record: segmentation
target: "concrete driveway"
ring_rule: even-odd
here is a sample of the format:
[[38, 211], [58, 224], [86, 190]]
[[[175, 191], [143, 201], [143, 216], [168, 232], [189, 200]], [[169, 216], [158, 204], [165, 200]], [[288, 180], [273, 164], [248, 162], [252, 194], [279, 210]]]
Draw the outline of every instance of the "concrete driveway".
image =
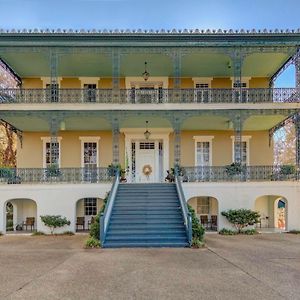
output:
[[285, 234], [268, 234], [253, 236], [221, 236], [212, 234], [207, 236], [207, 249], [128, 249], [84, 250], [83, 246], [86, 236], [79, 235], [75, 236], [57, 237], [5, 236], [0, 238], [0, 299], [161, 299], [300, 299], [300, 236]]

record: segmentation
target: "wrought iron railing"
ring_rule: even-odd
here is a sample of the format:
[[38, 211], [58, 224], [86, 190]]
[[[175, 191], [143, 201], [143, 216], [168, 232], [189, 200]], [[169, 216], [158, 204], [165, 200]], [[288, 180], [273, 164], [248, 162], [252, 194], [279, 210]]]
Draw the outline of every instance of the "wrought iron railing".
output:
[[141, 104], [180, 103], [274, 103], [296, 103], [300, 102], [300, 88], [243, 88], [223, 89], [149, 89], [145, 90], [133, 89], [122, 89], [118, 90], [106, 89], [93, 89], [89, 90], [85, 89], [0, 89], [0, 103], [104, 103]]
[[192, 241], [192, 218], [190, 213], [188, 209], [187, 202], [185, 198], [181, 182], [178, 177], [178, 175], [175, 175], [175, 182], [178, 195], [180, 201], [180, 205], [182, 210], [183, 220], [184, 218], [184, 223], [189, 244], [191, 245]]
[[180, 175], [183, 182], [231, 182], [240, 181], [244, 182], [251, 181], [294, 181], [300, 179], [300, 171], [294, 166], [275, 165], [277, 166], [242, 166], [238, 172], [231, 169], [230, 166], [209, 166], [187, 167], [183, 167]]
[[107, 168], [44, 168], [0, 168], [0, 183], [5, 184], [13, 184], [34, 183], [38, 184], [57, 183], [92, 183], [111, 182], [113, 178], [111, 171]]
[[119, 184], [120, 178], [118, 170], [115, 174], [115, 177], [111, 191], [110, 191], [108, 199], [105, 208], [104, 212], [100, 215], [100, 239], [102, 247], [104, 247], [104, 244], [109, 224], [111, 215], [115, 200]]

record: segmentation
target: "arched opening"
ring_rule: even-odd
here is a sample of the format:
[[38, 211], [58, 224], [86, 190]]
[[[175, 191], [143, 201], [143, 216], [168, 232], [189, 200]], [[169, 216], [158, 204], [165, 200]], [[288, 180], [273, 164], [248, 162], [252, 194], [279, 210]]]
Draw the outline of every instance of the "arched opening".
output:
[[258, 229], [274, 229], [274, 231], [286, 231], [287, 229], [288, 206], [287, 199], [281, 196], [277, 195], [265, 195], [257, 198], [255, 202], [255, 210], [260, 213], [260, 222], [256, 225]]
[[8, 233], [12, 232], [17, 233], [21, 233], [32, 232], [36, 230], [37, 218], [37, 205], [35, 201], [31, 199], [9, 199], [5, 204], [5, 216], [6, 232]]
[[88, 198], [83, 198], [78, 200], [76, 203], [76, 217], [75, 230], [78, 232], [83, 232], [89, 230], [91, 225], [95, 220], [96, 215], [98, 214], [101, 209], [103, 205], [103, 199], [99, 198], [91, 197], [86, 197]]
[[211, 231], [216, 231], [218, 230], [219, 218], [219, 214], [218, 201], [216, 198], [208, 196], [198, 196], [192, 198], [188, 200], [188, 204], [194, 209], [196, 214], [199, 219], [201, 224], [205, 227], [206, 230]]

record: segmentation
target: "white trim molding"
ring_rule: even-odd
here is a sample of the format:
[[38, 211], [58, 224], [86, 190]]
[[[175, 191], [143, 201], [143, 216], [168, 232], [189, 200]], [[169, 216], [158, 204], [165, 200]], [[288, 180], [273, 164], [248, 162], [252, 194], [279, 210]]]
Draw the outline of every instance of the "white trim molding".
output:
[[[43, 144], [42, 148], [43, 146], [43, 168], [44, 168], [48, 167], [46, 165], [46, 143], [50, 143], [51, 141], [51, 137], [41, 137], [41, 139]], [[59, 157], [58, 166], [60, 169], [61, 165], [61, 143], [62, 137], [57, 137], [57, 140], [59, 144]]]
[[[43, 88], [44, 89], [46, 89], [47, 84], [51, 84], [51, 77], [41, 77], [40, 79], [42, 80]], [[57, 82], [59, 86], [60, 89], [62, 78], [62, 77], [57, 77]]]
[[194, 88], [196, 88], [196, 84], [208, 84], [208, 88], [211, 88], [211, 83], [213, 79], [213, 77], [193, 77], [192, 79], [194, 83]]
[[99, 88], [99, 85], [100, 77], [79, 77], [78, 79], [80, 80], [81, 88], [82, 89], [83, 89], [85, 84], [95, 84], [97, 89]]
[[[242, 142], [246, 142], [247, 152], [247, 159], [246, 163], [249, 167], [250, 163], [250, 139], [253, 137], [248, 135], [243, 135], [242, 138]], [[232, 162], [236, 161], [235, 160], [234, 154], [235, 156], [234, 146], [235, 136], [231, 136], [232, 142]]]
[[214, 138], [214, 136], [193, 136], [194, 142], [194, 163], [196, 167], [197, 165], [197, 143], [200, 142], [209, 142], [209, 165], [212, 166], [212, 142]]
[[83, 169], [84, 165], [84, 143], [96, 143], [97, 147], [97, 160], [96, 163], [98, 168], [100, 164], [99, 153], [99, 142], [101, 138], [100, 136], [80, 136], [79, 139], [81, 142], [81, 166]]
[[125, 77], [125, 83], [126, 89], [130, 89], [134, 87], [137, 89], [138, 89], [141, 87], [153, 86], [156, 90], [157, 89], [160, 87], [167, 89], [169, 85], [169, 80], [167, 76], [162, 77], [158, 77], [154, 76], [152, 77], [150, 76], [146, 82], [142, 76], [138, 77], [127, 76], [129, 77]]

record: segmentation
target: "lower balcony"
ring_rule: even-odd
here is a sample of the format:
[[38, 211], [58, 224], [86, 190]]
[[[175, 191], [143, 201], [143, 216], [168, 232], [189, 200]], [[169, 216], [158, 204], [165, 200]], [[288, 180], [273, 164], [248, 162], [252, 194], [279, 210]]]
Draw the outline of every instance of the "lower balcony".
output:
[[[300, 179], [300, 171], [293, 165], [254, 166], [238, 166], [233, 164], [229, 166], [209, 166], [187, 167], [182, 167], [178, 170], [178, 174], [183, 182], [251, 182], [266, 181], [295, 181]], [[90, 183], [99, 183], [112, 182], [114, 173], [113, 169], [101, 167], [103, 168], [53, 168], [0, 168], [0, 184], [38, 184], [61, 183], [85, 184]], [[166, 177], [165, 181], [172, 181], [172, 176]], [[127, 172], [126, 177], [132, 177]]]
[[283, 165], [261, 166], [243, 166], [236, 164], [225, 166], [208, 166], [188, 167], [184, 167], [180, 168], [179, 173], [181, 177], [183, 182], [235, 182], [243, 181], [241, 182], [250, 181], [294, 181], [300, 179], [300, 173], [296, 166], [292, 165]]
[[0, 184], [29, 184], [64, 183], [74, 183], [78, 184], [93, 183], [100, 183], [111, 182], [113, 178], [111, 170], [107, 168], [93, 168], [89, 169], [85, 168], [55, 168], [50, 167], [46, 168], [0, 168]]

